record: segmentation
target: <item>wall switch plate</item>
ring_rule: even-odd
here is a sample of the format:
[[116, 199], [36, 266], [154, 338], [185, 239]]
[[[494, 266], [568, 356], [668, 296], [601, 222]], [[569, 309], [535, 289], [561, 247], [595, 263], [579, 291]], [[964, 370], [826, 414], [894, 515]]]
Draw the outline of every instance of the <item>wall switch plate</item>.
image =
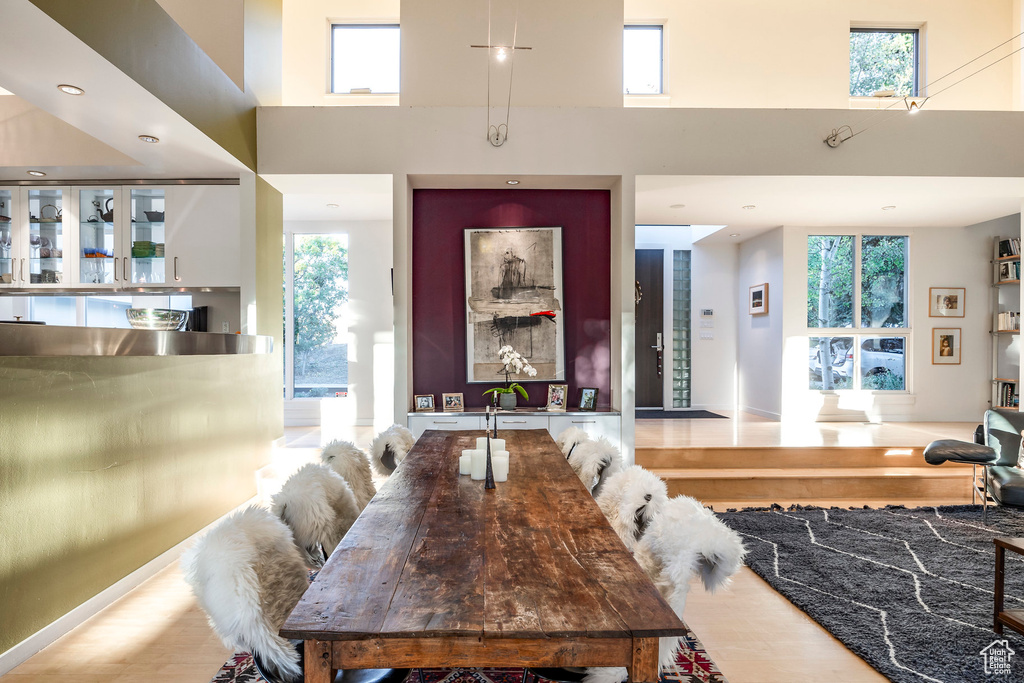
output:
[[700, 323], [700, 327], [703, 328], [713, 328], [713, 320], [701, 320]]
[[700, 339], [703, 340], [711, 340], [714, 338], [712, 332], [701, 332], [700, 335]]
[[222, 324], [222, 332], [225, 333], [229, 333], [229, 324], [227, 321], [223, 321]]
[[713, 315], [713, 309], [707, 308], [703, 309], [700, 309], [700, 313], [701, 317], [712, 317]]

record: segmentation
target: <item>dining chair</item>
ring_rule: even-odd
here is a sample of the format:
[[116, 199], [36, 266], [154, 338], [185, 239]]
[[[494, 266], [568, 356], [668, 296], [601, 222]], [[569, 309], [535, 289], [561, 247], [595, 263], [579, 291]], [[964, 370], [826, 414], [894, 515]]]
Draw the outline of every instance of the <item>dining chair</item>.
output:
[[360, 514], [356, 498], [347, 482], [329, 467], [316, 463], [310, 463], [303, 466], [288, 478], [279, 492], [272, 496], [271, 510], [292, 530], [295, 543], [304, 554], [310, 567], [320, 567], [333, 551]]
[[411, 431], [401, 425], [395, 424], [376, 436], [371, 445], [371, 466], [380, 476], [387, 477], [394, 471], [412, 448], [416, 440]]
[[278, 631], [308, 586], [307, 571], [302, 556], [296, 547], [290, 530], [279, 518], [264, 508], [252, 506], [228, 516], [201, 538], [182, 557], [182, 567], [186, 578], [215, 632], [227, 646], [257, 654], [264, 669], [278, 680], [301, 680], [302, 667], [292, 642], [278, 635]]
[[568, 459], [577, 445], [590, 440], [590, 436], [584, 429], [577, 427], [569, 427], [561, 432], [555, 439], [556, 445], [565, 457]]
[[630, 552], [634, 551], [647, 528], [653, 519], [668, 500], [666, 484], [662, 479], [639, 465], [633, 465], [610, 476], [601, 490], [594, 498], [613, 528]]
[[587, 488], [593, 495], [597, 495], [603, 486], [606, 479], [621, 469], [621, 456], [617, 448], [603, 436], [595, 440], [590, 440], [577, 444], [568, 457], [568, 461], [570, 465]]
[[376, 493], [369, 460], [366, 453], [350, 442], [339, 440], [333, 440], [323, 448], [321, 455], [321, 461], [342, 477], [349, 485], [355, 497], [359, 509], [361, 512]]

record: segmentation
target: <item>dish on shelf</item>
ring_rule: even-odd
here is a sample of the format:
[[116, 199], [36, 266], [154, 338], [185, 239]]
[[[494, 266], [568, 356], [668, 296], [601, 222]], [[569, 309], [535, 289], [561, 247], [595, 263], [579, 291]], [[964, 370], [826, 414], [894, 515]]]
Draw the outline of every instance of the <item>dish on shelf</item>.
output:
[[163, 222], [165, 213], [164, 211], [144, 211], [148, 221], [153, 222]]
[[126, 312], [127, 319], [132, 328], [136, 329], [157, 330], [178, 330], [184, 327], [188, 317], [188, 311], [168, 309], [144, 308], [128, 308]]

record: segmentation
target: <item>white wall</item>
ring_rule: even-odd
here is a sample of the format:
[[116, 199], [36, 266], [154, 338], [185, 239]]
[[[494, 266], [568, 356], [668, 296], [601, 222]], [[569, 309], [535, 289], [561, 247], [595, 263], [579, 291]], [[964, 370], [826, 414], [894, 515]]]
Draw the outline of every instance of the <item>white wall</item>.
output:
[[348, 378], [349, 394], [337, 416], [348, 424], [372, 425], [381, 430], [392, 424], [394, 347], [394, 306], [391, 287], [392, 247], [392, 221], [286, 221], [284, 230], [300, 233], [328, 232], [347, 235], [349, 254], [349, 359]]
[[[716, 0], [624, 0], [625, 20], [666, 21], [667, 89], [670, 107], [840, 108], [849, 106], [849, 30], [852, 25], [921, 27], [921, 85], [950, 72], [1019, 32], [1013, 23], [1014, 0], [986, 0], [982, 2], [960, 2], [956, 0], [849, 0], [822, 2], [809, 0]], [[1012, 109], [1012, 67], [1021, 61], [1017, 54], [926, 103], [929, 109]], [[1017, 41], [990, 56], [989, 62], [1020, 46]], [[958, 79], [940, 80], [933, 92]], [[984, 59], [973, 65], [975, 69], [988, 63]]]
[[[737, 321], [738, 402], [740, 409], [774, 419], [780, 419], [782, 411], [783, 308], [787, 302], [783, 281], [783, 232], [781, 227], [741, 243], [738, 250]], [[768, 283], [768, 313], [764, 315], [750, 315], [748, 306], [749, 288], [762, 283]]]
[[[966, 228], [917, 227], [909, 230], [869, 229], [866, 234], [908, 234], [910, 238], [910, 278], [908, 290], [908, 330], [891, 330], [907, 337], [907, 393], [840, 391], [831, 394], [808, 390], [808, 330], [806, 322], [807, 277], [806, 266], [808, 235], [865, 232], [856, 228], [784, 227], [783, 246], [785, 307], [783, 328], [784, 342], [782, 375], [783, 419], [922, 421], [979, 421], [990, 397], [991, 362], [990, 311], [992, 236], [1020, 230], [1019, 215]], [[965, 317], [961, 319], [928, 317], [928, 291], [930, 287], [962, 287], [966, 288]], [[932, 365], [931, 334], [934, 327], [962, 327], [961, 365]]]

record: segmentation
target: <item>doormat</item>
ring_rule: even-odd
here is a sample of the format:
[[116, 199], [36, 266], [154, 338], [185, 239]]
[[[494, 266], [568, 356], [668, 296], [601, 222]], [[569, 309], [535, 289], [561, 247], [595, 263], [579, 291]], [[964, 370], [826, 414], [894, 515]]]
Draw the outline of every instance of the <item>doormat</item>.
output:
[[[694, 632], [688, 628], [673, 668], [662, 670], [659, 683], [728, 683], [716, 664], [712, 661]], [[523, 678], [523, 668], [491, 668], [467, 669], [434, 669], [412, 670], [405, 683], [521, 683]], [[257, 672], [250, 653], [240, 652], [232, 656], [210, 683], [267, 683]], [[537, 678], [537, 683], [547, 683], [547, 679]]]
[[673, 410], [669, 411], [661, 410], [635, 410], [635, 419], [687, 419], [710, 418], [716, 418], [729, 419], [725, 416], [704, 410]]

